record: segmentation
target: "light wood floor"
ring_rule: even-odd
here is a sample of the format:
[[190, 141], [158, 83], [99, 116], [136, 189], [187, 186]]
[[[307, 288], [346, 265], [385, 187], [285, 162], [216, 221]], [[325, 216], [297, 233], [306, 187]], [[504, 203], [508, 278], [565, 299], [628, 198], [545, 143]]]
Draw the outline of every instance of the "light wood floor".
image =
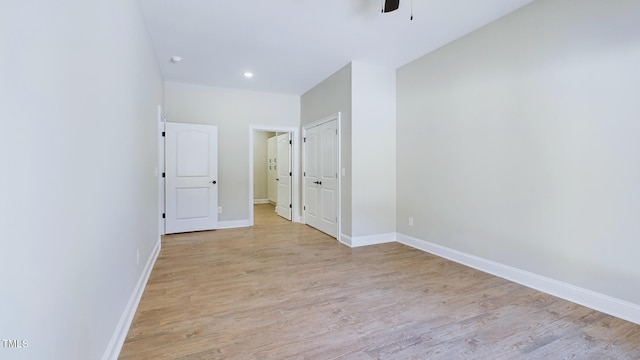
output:
[[640, 359], [640, 326], [574, 304], [396, 243], [351, 249], [312, 228], [277, 218], [271, 205], [256, 205], [254, 227], [164, 236], [162, 249], [143, 296], [119, 359], [464, 359]]

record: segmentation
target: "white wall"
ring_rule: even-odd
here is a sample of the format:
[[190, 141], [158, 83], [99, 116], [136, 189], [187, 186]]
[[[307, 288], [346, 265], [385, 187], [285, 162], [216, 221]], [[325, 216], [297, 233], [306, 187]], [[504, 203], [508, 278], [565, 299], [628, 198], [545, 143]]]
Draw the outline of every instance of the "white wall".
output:
[[[341, 162], [346, 174], [341, 177], [341, 240], [353, 246], [364, 245], [370, 241], [377, 242], [394, 241], [396, 202], [396, 125], [395, 121], [396, 103], [396, 79], [395, 70], [352, 61], [303, 95], [301, 99], [301, 120], [303, 126], [331, 115], [340, 112], [341, 116]], [[372, 240], [381, 235], [387, 236]]]
[[249, 125], [298, 127], [300, 123], [300, 97], [291, 95], [255, 92], [168, 82], [165, 85], [165, 112], [168, 121], [212, 125], [218, 126], [219, 180], [219, 206], [223, 206], [223, 212], [219, 217], [219, 221], [243, 221], [249, 219]]
[[[640, 251], [640, 140], [640, 100], [640, 1], [540, 0], [398, 70], [398, 232], [635, 304], [640, 304], [640, 272], [638, 262]], [[406, 220], [411, 216], [415, 218], [415, 227], [409, 227]]]
[[340, 201], [341, 211], [341, 233], [351, 237], [351, 184], [352, 180], [351, 163], [351, 64], [348, 64], [301, 96], [301, 126], [309, 124], [339, 112], [341, 116], [341, 166], [347, 171], [341, 179], [341, 197]]
[[268, 168], [267, 145], [267, 139], [276, 134], [272, 132], [256, 131], [254, 133], [254, 153], [253, 157], [254, 165], [253, 169], [254, 179], [254, 200], [264, 200], [268, 199]]
[[[395, 69], [380, 67], [353, 61], [352, 66], [352, 117], [351, 121], [352, 173], [352, 235], [354, 243], [362, 237], [396, 233], [395, 215], [396, 211], [396, 75]], [[394, 241], [393, 236], [386, 241]]]
[[[27, 349], [0, 349], [0, 359], [100, 359], [105, 352], [145, 265], [158, 241], [157, 182], [154, 172], [157, 163], [156, 110], [162, 99], [162, 82], [157, 64], [135, 0], [91, 2], [77, 0], [45, 1], [8, 1], [0, 3], [0, 117], [4, 135], [0, 145], [0, 230], [0, 271], [3, 275], [0, 288], [0, 338], [28, 340]], [[136, 265], [136, 249], [140, 249], [140, 265]]]

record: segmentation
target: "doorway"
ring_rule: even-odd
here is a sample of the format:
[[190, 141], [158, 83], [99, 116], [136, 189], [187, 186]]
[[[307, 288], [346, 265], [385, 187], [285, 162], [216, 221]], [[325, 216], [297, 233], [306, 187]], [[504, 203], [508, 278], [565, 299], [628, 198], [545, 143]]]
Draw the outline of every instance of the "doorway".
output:
[[255, 126], [251, 125], [249, 131], [249, 202], [249, 216], [250, 226], [254, 226], [254, 204], [270, 203], [275, 205], [277, 213], [285, 219], [296, 222], [300, 222], [299, 203], [299, 155], [300, 149], [299, 140], [299, 129], [292, 127], [266, 126]]

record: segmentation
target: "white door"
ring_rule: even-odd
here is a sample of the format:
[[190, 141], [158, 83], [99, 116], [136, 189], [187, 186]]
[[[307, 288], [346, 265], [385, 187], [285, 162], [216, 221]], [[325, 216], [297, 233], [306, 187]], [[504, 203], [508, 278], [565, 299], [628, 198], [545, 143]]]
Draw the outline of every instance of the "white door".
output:
[[306, 223], [332, 236], [337, 238], [338, 192], [338, 165], [337, 120], [332, 120], [306, 130], [304, 135], [305, 157], [304, 183], [305, 199], [304, 210]]
[[320, 140], [319, 127], [318, 126], [307, 129], [303, 135], [304, 153], [303, 187], [304, 195], [304, 207], [303, 207], [305, 223], [315, 228], [320, 228], [320, 223], [321, 205], [318, 201], [320, 197], [320, 188], [319, 184], [320, 178], [319, 167], [318, 163], [319, 157]]
[[277, 136], [277, 153], [276, 157], [277, 181], [277, 201], [276, 210], [279, 215], [291, 221], [292, 208], [291, 197], [291, 138], [290, 133], [285, 133]]
[[167, 122], [165, 131], [166, 151], [165, 159], [166, 183], [165, 191], [166, 201], [166, 233], [175, 233], [216, 229], [218, 225], [218, 215], [217, 210], [218, 196], [217, 173], [217, 126], [174, 123]]
[[322, 203], [322, 209], [320, 221], [322, 226], [319, 229], [337, 238], [338, 189], [337, 185], [338, 181], [337, 136], [337, 120], [334, 120], [320, 125], [321, 143], [320, 151], [321, 155], [320, 170], [320, 183]]

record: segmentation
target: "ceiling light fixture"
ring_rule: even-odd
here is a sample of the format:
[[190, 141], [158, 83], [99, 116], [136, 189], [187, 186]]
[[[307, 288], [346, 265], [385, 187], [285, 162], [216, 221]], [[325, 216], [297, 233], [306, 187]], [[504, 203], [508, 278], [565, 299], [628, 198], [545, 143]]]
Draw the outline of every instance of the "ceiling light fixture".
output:
[[243, 73], [244, 77], [249, 79], [253, 77], [255, 75], [251, 72], [247, 72], [249, 71]]
[[170, 58], [170, 62], [175, 63], [173, 64], [178, 63], [182, 61], [182, 58], [179, 56], [173, 56]]

